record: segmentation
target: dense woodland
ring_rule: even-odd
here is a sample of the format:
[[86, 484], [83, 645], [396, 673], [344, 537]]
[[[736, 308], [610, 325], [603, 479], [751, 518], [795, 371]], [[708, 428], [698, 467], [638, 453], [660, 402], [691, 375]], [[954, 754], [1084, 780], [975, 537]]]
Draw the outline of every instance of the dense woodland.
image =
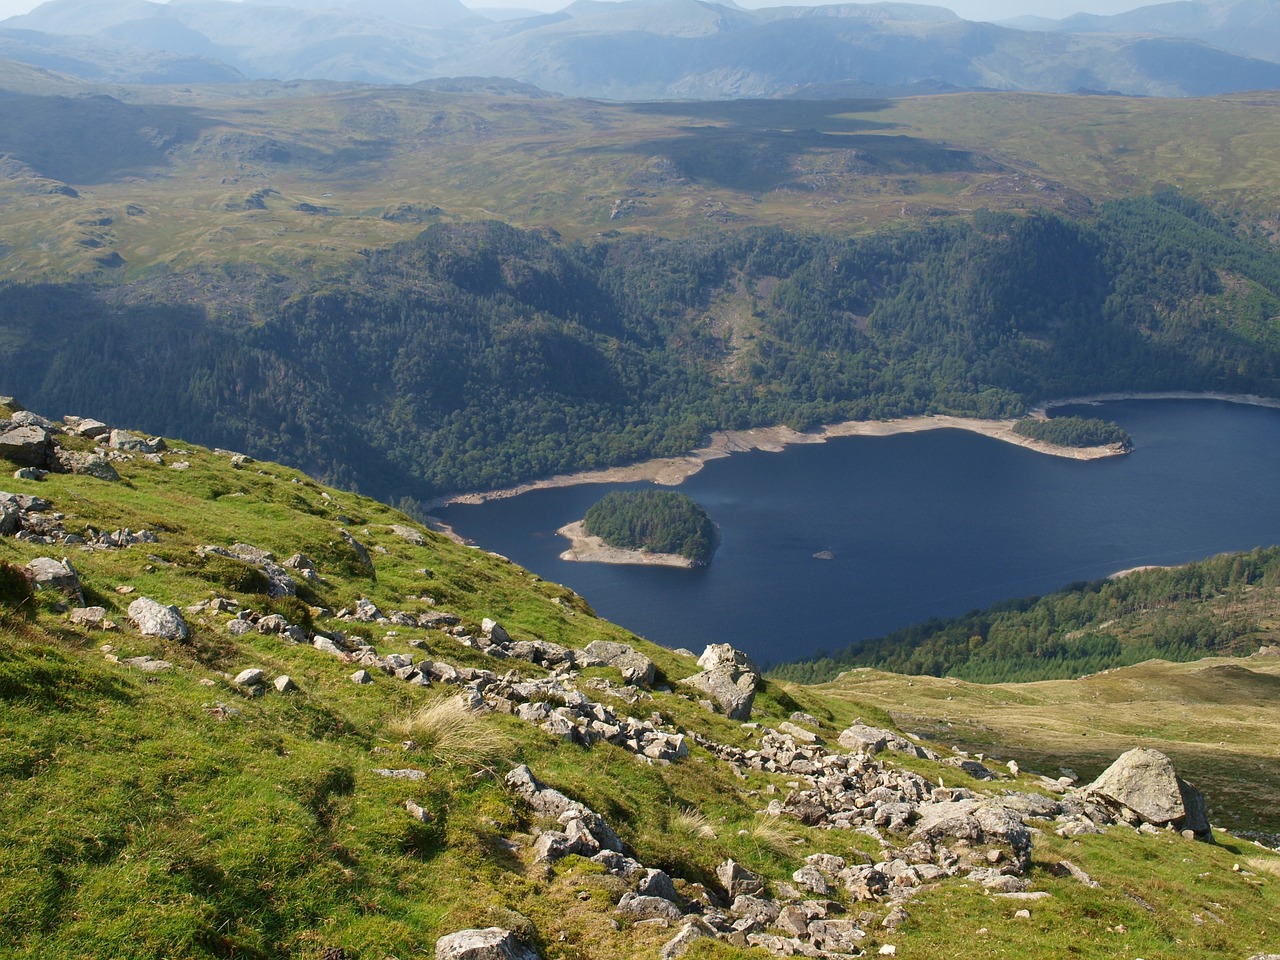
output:
[[685, 239], [614, 235], [586, 245], [492, 223], [432, 227], [411, 241], [369, 253], [348, 275], [305, 282], [238, 267], [157, 278], [129, 287], [0, 284], [0, 341], [14, 361], [0, 367], [0, 390], [48, 413], [91, 413], [114, 422], [284, 460], [340, 485], [406, 505], [451, 492], [688, 451], [711, 430], [783, 423], [802, 429], [840, 420], [934, 413], [1008, 417], [1037, 400], [1096, 391], [1183, 388], [1280, 393], [1280, 254], [1189, 200], [1170, 194], [1108, 203], [1086, 222], [1045, 214], [991, 214], [855, 239], [793, 234], [777, 229], [720, 231]]
[[805, 682], [823, 682], [854, 666], [872, 666], [899, 673], [950, 676], [982, 683], [1072, 678], [1154, 658], [1185, 662], [1215, 653], [1250, 654], [1269, 636], [1263, 625], [1273, 625], [1280, 610], [1280, 546], [1227, 555], [1179, 567], [1142, 570], [1116, 578], [1075, 584], [1048, 596], [1009, 601], [955, 618], [936, 619], [805, 661], [782, 665], [771, 671], [774, 677]]
[[1023, 436], [1042, 442], [1061, 446], [1083, 448], [1087, 447], [1119, 445], [1128, 450], [1132, 445], [1132, 439], [1124, 429], [1114, 422], [1093, 418], [1067, 416], [1044, 420], [1029, 418], [1018, 421], [1014, 426], [1014, 431]]
[[640, 490], [636, 491], [613, 491], [592, 506], [585, 514], [583, 527], [588, 534], [599, 537], [611, 546], [682, 556], [697, 565], [704, 565], [710, 561], [716, 542], [715, 526], [702, 507], [686, 495], [675, 491]]

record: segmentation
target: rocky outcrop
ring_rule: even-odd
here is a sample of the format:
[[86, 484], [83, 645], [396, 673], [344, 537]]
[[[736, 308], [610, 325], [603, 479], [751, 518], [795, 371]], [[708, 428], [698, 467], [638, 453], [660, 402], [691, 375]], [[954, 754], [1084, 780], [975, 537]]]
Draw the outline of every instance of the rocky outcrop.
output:
[[895, 732], [887, 729], [874, 727], [857, 722], [844, 730], [839, 736], [838, 741], [840, 745], [851, 752], [872, 755], [886, 749], [904, 753], [924, 759], [938, 760], [942, 758], [936, 752], [913, 743]]
[[1200, 791], [1177, 776], [1172, 761], [1164, 754], [1151, 748], [1135, 748], [1123, 754], [1091, 784], [1084, 788], [1083, 794], [1114, 806], [1121, 820], [1149, 824], [1156, 827], [1170, 826], [1201, 838], [1212, 838], [1211, 827], [1208, 820], [1206, 803]]
[[598, 660], [604, 664], [619, 669], [625, 683], [647, 687], [652, 686], [656, 675], [655, 665], [648, 657], [640, 653], [628, 644], [618, 642], [597, 640], [589, 644], [584, 650], [585, 657]]
[[760, 677], [758, 669], [746, 654], [736, 650], [728, 644], [713, 644], [707, 646], [698, 663], [704, 671], [685, 679], [685, 683], [703, 691], [713, 698], [725, 715], [734, 720], [745, 721], [749, 719]]

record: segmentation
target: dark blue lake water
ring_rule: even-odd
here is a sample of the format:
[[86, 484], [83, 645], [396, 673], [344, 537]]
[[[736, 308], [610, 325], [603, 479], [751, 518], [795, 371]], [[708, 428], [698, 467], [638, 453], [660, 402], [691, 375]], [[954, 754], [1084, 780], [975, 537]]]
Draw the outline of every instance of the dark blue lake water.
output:
[[702, 504], [721, 529], [721, 543], [709, 568], [695, 570], [564, 562], [558, 557], [568, 544], [553, 531], [574, 520], [610, 489], [640, 488], [646, 484], [590, 485], [540, 491], [478, 505], [456, 505], [437, 511], [459, 534], [583, 595], [600, 614], [662, 645], [700, 650], [708, 642], [730, 642], [766, 665], [799, 658], [937, 616], [954, 615], [1003, 599], [1037, 594], [1141, 564], [1172, 564], [1280, 541], [1280, 410], [1200, 400], [1116, 402], [1054, 413], [1107, 417], [1126, 427], [1137, 446], [1130, 456], [1081, 462], [1046, 456], [968, 432], [945, 430], [880, 438], [855, 437], [714, 461], [678, 488]]

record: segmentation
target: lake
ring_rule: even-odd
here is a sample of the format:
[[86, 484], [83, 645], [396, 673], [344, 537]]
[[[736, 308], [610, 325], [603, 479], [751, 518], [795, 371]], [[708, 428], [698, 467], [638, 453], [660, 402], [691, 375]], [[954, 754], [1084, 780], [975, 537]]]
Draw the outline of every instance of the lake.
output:
[[477, 505], [454, 505], [434, 511], [461, 535], [579, 593], [602, 615], [657, 643], [699, 651], [710, 642], [730, 642], [766, 665], [804, 657], [938, 616], [954, 615], [1004, 599], [1033, 595], [1143, 564], [1172, 564], [1280, 542], [1280, 410], [1205, 400], [1120, 401], [1054, 411], [1116, 420], [1132, 434], [1136, 449], [1128, 456], [1083, 462], [1049, 456], [965, 431], [943, 430], [886, 437], [848, 437], [773, 453], [751, 452], [713, 461], [678, 488], [700, 502], [720, 528], [721, 543], [710, 566], [697, 570], [568, 562], [558, 559], [568, 542], [555, 534], [611, 489], [640, 489], [648, 484], [594, 484], [537, 491]]

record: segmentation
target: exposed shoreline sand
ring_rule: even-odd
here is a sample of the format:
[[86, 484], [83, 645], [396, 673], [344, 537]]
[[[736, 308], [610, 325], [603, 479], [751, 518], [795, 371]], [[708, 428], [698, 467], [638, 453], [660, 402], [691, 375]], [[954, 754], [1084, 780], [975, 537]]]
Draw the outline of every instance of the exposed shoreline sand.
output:
[[[938, 429], [959, 429], [977, 433], [1050, 455], [1085, 460], [1121, 455], [1125, 452], [1116, 446], [1073, 448], [1042, 443], [1015, 433], [1013, 427], [1017, 420], [997, 420], [935, 415], [879, 421], [851, 421], [825, 426], [810, 432], [801, 432], [782, 426], [714, 432], [705, 446], [679, 457], [658, 458], [629, 465], [555, 476], [499, 490], [467, 493], [443, 497], [426, 503], [428, 509], [453, 504], [477, 504], [515, 496], [535, 490], [595, 483], [653, 482], [662, 485], [675, 486], [697, 473], [710, 461], [748, 451], [779, 452], [792, 445], [822, 443], [834, 438], [854, 436], [887, 436]], [[1090, 402], [1083, 399], [1069, 402]]]
[[[822, 443], [833, 438], [852, 436], [887, 436], [938, 429], [966, 430], [1049, 455], [1084, 460], [1124, 455], [1125, 451], [1117, 446], [1073, 448], [1037, 442], [1013, 432], [1017, 420], [996, 420], [937, 415], [878, 421], [847, 421], [804, 433], [782, 426], [712, 433], [708, 444], [681, 457], [658, 458], [631, 465], [555, 476], [501, 490], [467, 493], [440, 498], [425, 505], [430, 509], [451, 504], [475, 504], [511, 497], [535, 490], [596, 483], [652, 482], [673, 487], [699, 472], [708, 462], [745, 451], [779, 452], [794, 444]], [[1042, 418], [1054, 407], [1122, 400], [1207, 399], [1280, 409], [1280, 400], [1248, 394], [1230, 394], [1213, 392], [1167, 391], [1159, 392], [1111, 392], [1047, 401], [1031, 409], [1030, 416]], [[435, 520], [432, 525], [462, 541], [445, 525]], [[648, 562], [652, 561], [623, 560], [613, 562]]]
[[670, 566], [691, 569], [694, 565], [692, 561], [680, 555], [619, 548], [608, 545], [600, 538], [586, 533], [581, 520], [559, 527], [556, 533], [570, 540], [570, 547], [559, 555], [561, 560], [569, 561], [643, 565]]

